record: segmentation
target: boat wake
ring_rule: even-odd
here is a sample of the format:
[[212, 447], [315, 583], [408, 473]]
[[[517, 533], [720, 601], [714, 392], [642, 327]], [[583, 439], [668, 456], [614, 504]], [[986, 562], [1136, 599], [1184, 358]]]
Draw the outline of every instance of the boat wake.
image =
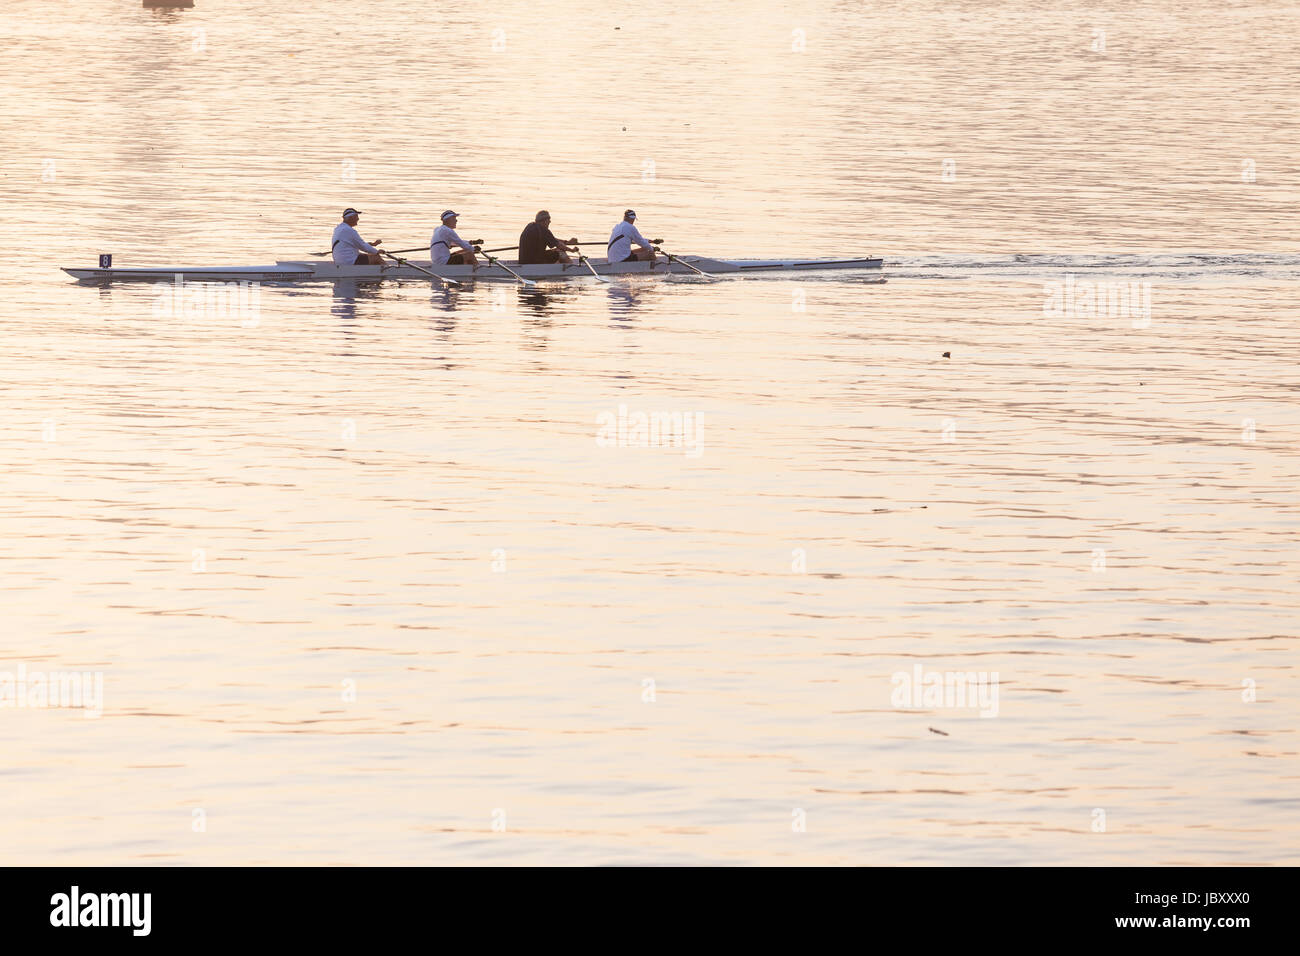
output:
[[1152, 253], [1148, 254], [926, 255], [885, 257], [885, 271], [892, 279], [962, 279], [1000, 277], [1009, 279], [1042, 280], [1057, 277], [1064, 273], [1099, 274], [1121, 278], [1201, 281], [1264, 278], [1279, 281], [1300, 281], [1300, 253]]

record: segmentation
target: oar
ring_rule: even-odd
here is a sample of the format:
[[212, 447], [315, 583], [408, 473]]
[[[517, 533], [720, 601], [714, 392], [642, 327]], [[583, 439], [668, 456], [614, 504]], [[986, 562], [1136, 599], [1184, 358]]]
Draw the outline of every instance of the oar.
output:
[[392, 253], [386, 251], [382, 253], [403, 266], [408, 266], [416, 270], [444, 283], [444, 285], [461, 285], [458, 281], [438, 275], [429, 270], [410, 262], [403, 258]]
[[[604, 240], [589, 240], [569, 244], [572, 245], [582, 245], [607, 247], [608, 243]], [[421, 246], [398, 250], [390, 250], [395, 253], [417, 252], [426, 250], [428, 246]], [[508, 247], [500, 247], [483, 251], [490, 252], [510, 251], [518, 248], [518, 246], [510, 246]], [[322, 257], [331, 255], [330, 251], [308, 253], [308, 255], [315, 257]]]
[[515, 278], [524, 286], [530, 288], [535, 287], [536, 283], [521, 276], [515, 272], [495, 257], [480, 249], [476, 246], [476, 251], [483, 253], [490, 265], [496, 265]]
[[[332, 256], [332, 249], [328, 251], [308, 253], [310, 256], [317, 257]], [[372, 245], [378, 246], [383, 240], [376, 240]], [[414, 250], [397, 250], [400, 251], [416, 251]]]
[[[391, 252], [396, 253], [416, 252], [423, 251], [429, 247], [426, 246], [397, 250], [391, 250]], [[519, 248], [516, 246], [501, 247], [486, 251], [491, 252], [508, 251]], [[309, 255], [315, 257], [321, 257], [331, 255], [331, 251], [319, 252], [310, 253]]]
[[599, 274], [591, 264], [587, 257], [579, 252], [579, 261], [586, 266], [593, 276], [600, 281], [606, 283], [611, 283], [610, 279]]
[[[516, 246], [511, 246], [507, 247], [500, 247], [484, 251], [488, 252], [508, 251], [519, 248]], [[429, 247], [426, 246], [424, 247], [416, 247], [411, 249], [393, 250], [396, 252], [410, 252], [423, 251]], [[472, 245], [481, 245], [481, 241], [479, 243], [475, 243]]]
[[652, 243], [658, 251], [668, 258], [671, 262], [675, 262], [682, 265], [705, 278], [712, 280], [718, 279], [718, 277], [707, 273], [663, 250], [658, 244], [662, 240], [657, 240]]

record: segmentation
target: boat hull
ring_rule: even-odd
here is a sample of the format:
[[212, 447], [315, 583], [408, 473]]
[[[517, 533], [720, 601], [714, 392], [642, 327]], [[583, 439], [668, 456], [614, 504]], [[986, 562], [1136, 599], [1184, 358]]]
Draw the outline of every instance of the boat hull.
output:
[[[291, 283], [325, 281], [378, 281], [386, 279], [429, 280], [427, 274], [409, 266], [387, 265], [338, 266], [331, 262], [297, 261], [279, 261], [273, 266], [213, 267], [84, 268], [64, 267], [64, 271], [80, 281], [95, 282], [128, 281], [169, 282], [179, 279], [195, 282], [228, 282]], [[884, 262], [878, 258], [793, 260], [720, 260], [686, 255], [680, 259], [707, 273], [721, 275], [783, 272], [881, 270]], [[598, 274], [610, 276], [696, 275], [694, 271], [681, 264], [662, 259], [654, 262], [591, 262]], [[499, 266], [482, 264], [478, 266], [452, 265], [432, 266], [430, 261], [410, 261], [443, 277], [461, 281], [483, 279], [513, 281], [514, 277]], [[536, 280], [591, 278], [591, 272], [580, 263], [565, 264], [521, 265], [506, 263], [513, 271], [526, 278]]]

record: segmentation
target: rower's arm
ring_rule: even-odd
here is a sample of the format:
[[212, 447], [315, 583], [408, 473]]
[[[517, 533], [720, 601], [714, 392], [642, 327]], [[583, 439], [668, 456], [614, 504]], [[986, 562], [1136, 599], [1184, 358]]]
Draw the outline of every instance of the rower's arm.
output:
[[358, 248], [368, 253], [377, 254], [379, 251], [375, 246], [365, 241], [357, 231], [353, 227], [352, 232], [352, 236]]

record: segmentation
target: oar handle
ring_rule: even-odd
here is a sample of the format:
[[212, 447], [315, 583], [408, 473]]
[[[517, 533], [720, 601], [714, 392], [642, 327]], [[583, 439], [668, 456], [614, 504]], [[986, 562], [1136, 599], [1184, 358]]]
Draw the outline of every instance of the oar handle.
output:
[[[574, 243], [564, 243], [567, 245], [608, 247], [608, 242], [604, 240], [581, 240]], [[397, 254], [423, 251], [429, 247], [421, 246], [394, 250], [380, 250]], [[511, 251], [520, 248], [516, 245], [483, 250], [478, 250], [485, 253]], [[310, 254], [316, 256], [329, 256], [331, 252], [320, 252]], [[665, 240], [659, 239], [651, 240], [651, 244], [657, 246]], [[481, 244], [482, 240], [470, 244], [476, 246]]]
[[[391, 252], [396, 253], [417, 252], [426, 250], [428, 246], [416, 247], [407, 249], [395, 250], [390, 250]], [[480, 249], [477, 251], [488, 252], [508, 251], [519, 248], [516, 246], [509, 246], [507, 247], [500, 247], [488, 250]], [[477, 247], [482, 241], [481, 239], [478, 243], [472, 243]]]
[[[568, 245], [589, 246], [598, 246], [607, 247], [608, 243], [604, 240], [581, 240], [574, 243], [564, 243]], [[424, 251], [428, 246], [422, 246], [396, 250], [387, 250], [395, 253], [403, 253]], [[487, 253], [494, 252], [509, 251], [517, 249], [517, 244], [512, 246], [500, 247], [481, 251]], [[662, 239], [652, 240], [653, 246], [662, 243]], [[322, 256], [331, 254], [327, 252], [311, 254]], [[481, 245], [481, 240], [477, 243], [471, 245]]]

